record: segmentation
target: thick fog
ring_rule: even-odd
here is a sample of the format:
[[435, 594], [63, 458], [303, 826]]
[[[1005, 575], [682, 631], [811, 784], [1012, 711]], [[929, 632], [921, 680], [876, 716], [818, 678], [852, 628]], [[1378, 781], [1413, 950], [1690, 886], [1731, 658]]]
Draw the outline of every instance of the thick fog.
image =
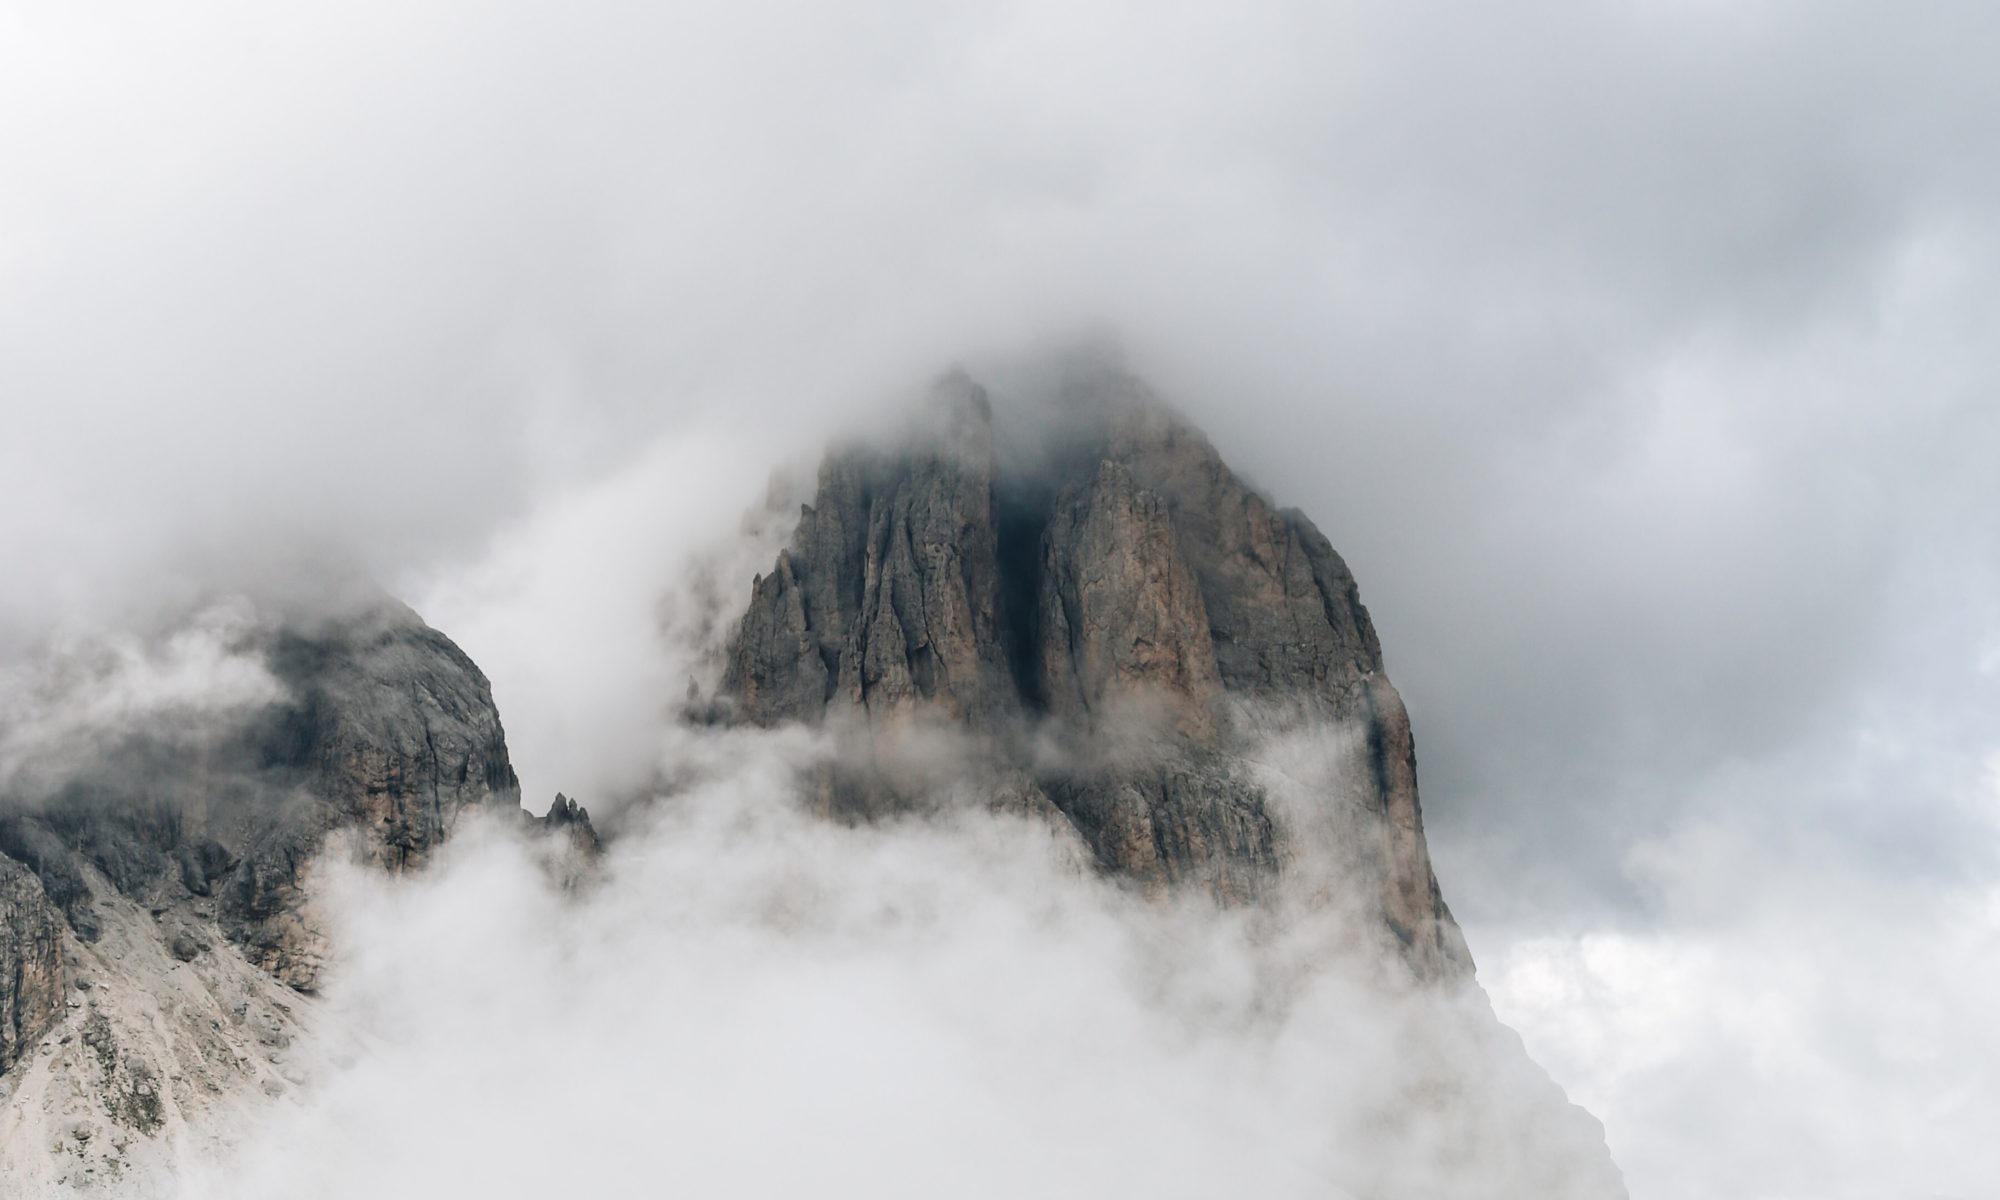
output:
[[551, 1191], [908, 1196], [1163, 1195], [1586, 1197], [1609, 1194], [1588, 1153], [1598, 1130], [1559, 1119], [1560, 1093], [1468, 994], [1416, 989], [1334, 912], [1253, 937], [1244, 913], [1146, 902], [1087, 871], [1075, 844], [1041, 823], [970, 808], [941, 818], [859, 829], [808, 817], [793, 802], [792, 770], [828, 751], [804, 731], [697, 731], [666, 739], [682, 789], [635, 821], [578, 893], [561, 892], [530, 848], [491, 825], [464, 831], [432, 872], [399, 880], [334, 866], [325, 892], [343, 957], [313, 1015], [324, 1037], [344, 1044], [331, 1065], [253, 1124], [229, 1152], [196, 1160], [182, 1178], [190, 1196], [544, 1195]]
[[[299, 605], [373, 576], [462, 644], [491, 679], [532, 802], [562, 788], [610, 815], [661, 763], [665, 716], [783, 522], [762, 512], [773, 472], [877, 424], [956, 361], [1003, 383], [1013, 366], [1080, 339], [1110, 340], [1280, 502], [1305, 508], [1351, 563], [1410, 705], [1437, 872], [1502, 1016], [1591, 1111], [1639, 1197], [1976, 1196], [1998, 1176], [1989, 1014], [2000, 993], [2000, 19], [1986, 5], [385, 4], [301, 9], [203, 3], [0, 8], [0, 772], [39, 770], [103, 722], [253, 702], [266, 682], [198, 637], [162, 634], [196, 605], [235, 594]], [[504, 850], [406, 895], [349, 894], [356, 928], [448, 922], [489, 899]], [[1291, 1072], [1171, 1103], [1207, 1085], [1135, 1053], [1107, 1058], [1189, 1126], [1218, 1127], [1218, 1099], [1289, 1085]], [[694, 995], [641, 973], [587, 996], [600, 1023], [626, 1005], [753, 1003], [784, 976], [730, 979]], [[468, 944], [499, 988], [517, 952], [537, 972], [555, 950], [467, 915]], [[855, 1008], [932, 971], [889, 940], [891, 969], [855, 979]], [[1078, 955], [1089, 940], [1053, 939], [1046, 956]]]

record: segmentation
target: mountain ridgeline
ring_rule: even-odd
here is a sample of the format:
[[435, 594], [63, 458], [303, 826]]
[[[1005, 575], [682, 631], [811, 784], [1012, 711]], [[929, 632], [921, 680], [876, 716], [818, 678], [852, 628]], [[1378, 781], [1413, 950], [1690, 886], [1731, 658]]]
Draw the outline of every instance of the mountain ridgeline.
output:
[[[1276, 508], [1226, 466], [1210, 442], [1129, 377], [1102, 369], [1071, 380], [1046, 434], [1001, 448], [986, 391], [961, 374], [944, 380], [905, 446], [851, 449], [828, 456], [789, 546], [759, 579], [728, 652], [719, 703], [725, 715], [762, 725], [828, 722], [869, 731], [872, 751], [829, 767], [817, 787], [825, 810], [859, 818], [923, 804], [935, 781], [894, 752], [900, 734], [929, 728], [972, 737], [996, 800], [1049, 813], [1072, 826], [1104, 870], [1151, 892], [1199, 888], [1224, 903], [1258, 902], [1283, 886], [1360, 894], [1419, 979], [1470, 979], [1471, 959], [1438, 889], [1424, 841], [1410, 725], [1353, 578], [1339, 555], [1302, 512]], [[1262, 738], [1317, 730], [1334, 767], [1304, 812], [1283, 812], [1254, 756]]]

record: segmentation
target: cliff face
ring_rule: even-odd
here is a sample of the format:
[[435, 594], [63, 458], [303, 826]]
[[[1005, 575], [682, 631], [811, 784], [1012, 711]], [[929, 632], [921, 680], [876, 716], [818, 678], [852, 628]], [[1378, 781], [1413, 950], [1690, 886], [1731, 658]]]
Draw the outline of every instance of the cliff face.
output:
[[985, 396], [969, 389], [957, 395], [902, 454], [857, 453], [829, 459], [821, 470], [817, 503], [803, 511], [790, 551], [781, 553], [771, 574], [759, 577], [732, 651], [725, 688], [749, 718], [763, 724], [818, 716], [829, 708], [891, 716], [929, 710], [973, 723], [1016, 713], [1019, 698], [1009, 676], [994, 507], [994, 450]]
[[[231, 834], [212, 861], [229, 863], [212, 883], [225, 930], [253, 962], [295, 987], [312, 987], [319, 969], [312, 939], [299, 920], [299, 872], [334, 830], [352, 831], [355, 848], [365, 860], [392, 871], [422, 864], [467, 810], [484, 806], [509, 814], [519, 807], [519, 790], [487, 679], [455, 644], [397, 605], [319, 631], [280, 633], [269, 650], [272, 669], [290, 692], [290, 702], [272, 709], [247, 732], [237, 753], [250, 764], [250, 789], [256, 794], [211, 822]], [[269, 806], [272, 795], [292, 797], [289, 805]]]
[[0, 1074], [13, 1065], [61, 1016], [67, 992], [61, 941], [62, 918], [32, 873], [8, 859], [0, 858]]
[[[1339, 859], [1422, 978], [1469, 977], [1470, 957], [1440, 896], [1425, 848], [1408, 716], [1384, 672], [1375, 633], [1348, 568], [1303, 513], [1277, 509], [1233, 473], [1206, 439], [1129, 378], [1101, 370], [1073, 383], [1064, 433], [1011, 456], [997, 454], [987, 395], [963, 376], [946, 380], [908, 449], [836, 453], [821, 468], [817, 495], [771, 573], [758, 579], [727, 658], [721, 701], [739, 717], [761, 724], [834, 721], [881, 733], [925, 720], [968, 731], [987, 746], [1002, 776], [1062, 813], [1107, 870], [1154, 891], [1193, 886], [1229, 903], [1267, 895], [1281, 878]], [[1316, 802], [1340, 820], [1283, 820], [1247, 753], [1272, 728], [1346, 730], [1347, 761]], [[822, 786], [831, 808], [867, 816], [914, 800], [889, 771], [848, 768]], [[1339, 847], [1308, 845], [1336, 824]]]

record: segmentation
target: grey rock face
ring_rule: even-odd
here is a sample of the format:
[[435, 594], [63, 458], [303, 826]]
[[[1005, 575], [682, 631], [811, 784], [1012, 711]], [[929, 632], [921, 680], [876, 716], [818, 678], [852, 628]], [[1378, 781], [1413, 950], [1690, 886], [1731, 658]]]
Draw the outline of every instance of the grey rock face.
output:
[[925, 708], [970, 721], [1010, 714], [1015, 706], [1002, 640], [989, 411], [983, 394], [965, 380], [948, 381], [932, 418], [905, 453], [884, 456], [862, 453], [829, 459], [821, 470], [816, 502], [803, 510], [792, 547], [753, 587], [754, 597], [737, 635], [722, 688], [752, 720], [768, 723], [832, 709], [883, 716]]
[[[1018, 462], [997, 457], [986, 394], [960, 375], [941, 384], [924, 428], [907, 452], [852, 451], [829, 456], [790, 547], [758, 581], [728, 653], [720, 699], [740, 718], [759, 723], [840, 721], [874, 729], [937, 720], [983, 738], [998, 778], [1021, 776], [1072, 823], [1104, 868], [1150, 891], [1192, 886], [1232, 904], [1262, 897], [1282, 873], [1327, 859], [1299, 853], [1306, 831], [1279, 820], [1245, 753], [1255, 744], [1253, 712], [1287, 723], [1360, 730], [1350, 781], [1323, 805], [1364, 814], [1342, 823], [1338, 853], [1422, 978], [1470, 977], [1470, 958], [1439, 892], [1424, 843], [1410, 729], [1351, 574], [1327, 541], [1300, 512], [1277, 509], [1228, 469], [1210, 443], [1129, 377], [1099, 370], [1071, 381], [1071, 429]], [[828, 810], [866, 816], [906, 801], [911, 794], [862, 757], [818, 784]], [[1028, 750], [1036, 724], [1063, 749], [1054, 758]]]
[[269, 632], [258, 647], [287, 694], [283, 700], [198, 746], [136, 730], [106, 746], [50, 796], [8, 798], [0, 808], [0, 855], [22, 867], [80, 940], [97, 939], [92, 872], [124, 896], [157, 910], [193, 904], [216, 921], [249, 960], [295, 988], [313, 988], [320, 965], [319, 940], [301, 911], [306, 898], [300, 875], [336, 831], [349, 835], [360, 857], [394, 871], [421, 863], [469, 808], [491, 805], [507, 811], [518, 805], [518, 788], [488, 684], [470, 658], [407, 609], [387, 601], [337, 620]]
[[63, 918], [33, 873], [9, 859], [0, 856], [0, 1072], [6, 1071], [61, 1017], [64, 1008], [66, 975], [61, 951]]
[[325, 800], [336, 823], [358, 829], [370, 854], [383, 866], [404, 867], [422, 861], [468, 808], [518, 798], [518, 783], [509, 761], [499, 718], [484, 674], [453, 642], [399, 606], [385, 608], [319, 631], [282, 633], [272, 651], [273, 669], [292, 691], [292, 704], [270, 713], [253, 746], [266, 777]]

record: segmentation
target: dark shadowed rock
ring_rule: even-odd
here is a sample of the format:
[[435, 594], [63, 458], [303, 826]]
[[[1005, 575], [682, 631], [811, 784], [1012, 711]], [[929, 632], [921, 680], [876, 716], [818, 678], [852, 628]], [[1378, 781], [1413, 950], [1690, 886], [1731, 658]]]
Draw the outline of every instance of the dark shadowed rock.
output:
[[169, 937], [168, 946], [170, 951], [176, 959], [182, 962], [190, 962], [209, 948], [191, 933], [183, 929], [174, 931]]
[[563, 836], [575, 848], [591, 856], [602, 853], [602, 844], [590, 820], [588, 811], [575, 800], [558, 793], [548, 813], [540, 819], [531, 818], [546, 834]]

